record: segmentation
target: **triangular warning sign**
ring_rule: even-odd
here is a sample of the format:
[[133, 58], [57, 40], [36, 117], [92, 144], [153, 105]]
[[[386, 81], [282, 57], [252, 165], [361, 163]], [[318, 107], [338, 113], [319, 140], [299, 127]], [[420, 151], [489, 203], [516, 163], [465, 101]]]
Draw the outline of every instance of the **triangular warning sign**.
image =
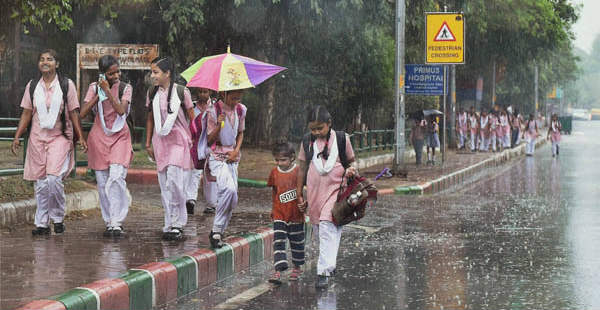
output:
[[436, 36], [435, 37], [434, 41], [438, 42], [441, 41], [456, 41], [456, 39], [454, 35], [450, 29], [447, 23], [444, 21]]

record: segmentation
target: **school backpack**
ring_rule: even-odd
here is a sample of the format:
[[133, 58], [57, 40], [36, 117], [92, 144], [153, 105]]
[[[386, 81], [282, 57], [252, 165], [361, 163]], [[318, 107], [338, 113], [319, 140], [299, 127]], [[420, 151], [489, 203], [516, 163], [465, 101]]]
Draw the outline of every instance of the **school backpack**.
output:
[[[63, 94], [63, 100], [64, 108], [61, 114], [61, 118], [62, 128], [61, 128], [63, 136], [68, 139], [65, 131], [66, 119], [66, 111], [68, 111], [68, 102], [69, 78], [65, 77], [59, 75], [58, 78], [60, 87]], [[30, 80], [29, 93], [32, 104], [33, 106], [34, 93], [39, 81], [39, 79], [34, 78]], [[73, 141], [77, 142], [79, 138], [77, 135], [73, 134]], [[28, 128], [28, 133], [32, 132], [31, 131], [31, 121]]]
[[[204, 169], [206, 161], [206, 159], [210, 153], [210, 151], [216, 149], [216, 142], [209, 146], [207, 141], [208, 133], [206, 132], [208, 120], [208, 111], [204, 111], [193, 119], [190, 123], [190, 129], [192, 137], [192, 145], [190, 152], [195, 169]], [[237, 104], [235, 108], [239, 120], [241, 121], [244, 112], [241, 104]], [[217, 116], [222, 114], [222, 108], [220, 102], [212, 102]]]
[[[304, 178], [304, 183], [306, 186], [306, 180], [308, 171], [313, 155], [314, 150], [313, 149], [314, 136], [309, 133], [303, 137], [302, 142], [304, 152], [306, 160], [306, 164]], [[335, 131], [337, 143], [338, 150], [338, 154], [341, 163], [345, 170], [350, 166], [347, 158], [346, 149], [346, 135], [344, 131]]]

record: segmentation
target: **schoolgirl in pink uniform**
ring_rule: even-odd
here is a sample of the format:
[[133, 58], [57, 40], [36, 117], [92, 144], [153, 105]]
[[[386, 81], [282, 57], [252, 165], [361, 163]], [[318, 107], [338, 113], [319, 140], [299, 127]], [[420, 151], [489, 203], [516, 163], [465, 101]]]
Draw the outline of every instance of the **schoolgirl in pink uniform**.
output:
[[[216, 189], [216, 182], [210, 182], [204, 177], [203, 169], [192, 169], [189, 178], [189, 180], [186, 185], [186, 206], [188, 214], [190, 215], [194, 214], [194, 209], [197, 204], [198, 188], [202, 180], [204, 194], [207, 204], [204, 213], [214, 213], [216, 205], [217, 196]], [[210, 109], [213, 104], [213, 100], [210, 96], [210, 90], [205, 88], [192, 88], [191, 90], [194, 107], [194, 117], [200, 117]]]
[[509, 118], [505, 110], [500, 111], [499, 122], [498, 134], [500, 145], [502, 150], [505, 148], [510, 148], [511, 144], [511, 130], [509, 120]]
[[561, 138], [561, 131], [562, 127], [557, 114], [552, 114], [550, 125], [548, 131], [547, 138], [551, 140], [552, 144], [552, 156], [554, 157], [558, 155], [559, 155], [559, 145]]
[[[54, 233], [59, 234], [64, 232], [65, 196], [63, 180], [75, 166], [73, 135], [73, 129], [78, 137], [83, 150], [87, 152], [87, 144], [82, 132], [79, 115], [79, 104], [74, 83], [70, 80], [58, 74], [59, 61], [56, 51], [48, 49], [41, 52], [38, 57], [38, 68], [42, 76], [34, 79], [27, 84], [21, 103], [23, 109], [18, 127], [11, 148], [12, 153], [16, 155], [20, 144], [19, 138], [27, 130], [29, 135], [23, 176], [25, 180], [35, 181], [34, 188], [37, 205], [35, 217], [35, 229], [31, 231], [33, 235], [50, 235], [49, 221], [54, 222]], [[65, 86], [66, 96], [66, 103], [61, 84]], [[36, 86], [30, 90], [34, 82]]]
[[489, 139], [492, 149], [493, 152], [496, 152], [497, 148], [497, 136], [499, 124], [498, 119], [496, 112], [491, 112], [489, 115]]
[[468, 128], [468, 124], [467, 126], [468, 120], [467, 114], [461, 107], [457, 120], [457, 128], [459, 136], [459, 148], [461, 149], [465, 148], [467, 134]]
[[[88, 167], [95, 171], [102, 216], [106, 226], [104, 236], [119, 236], [124, 232], [122, 224], [128, 213], [130, 202], [125, 179], [133, 154], [130, 132], [126, 120], [130, 107], [132, 92], [132, 87], [120, 80], [120, 70], [118, 60], [113, 55], [105, 55], [98, 60], [99, 71], [102, 75], [98, 81], [90, 84], [84, 100], [84, 105], [80, 115], [85, 118], [92, 109], [95, 113], [94, 123], [88, 137], [89, 144], [88, 155]], [[123, 89], [121, 97], [119, 99], [119, 88]], [[124, 87], [120, 83], [125, 83]]]
[[[207, 164], [211, 176], [215, 178], [217, 190], [217, 206], [212, 229], [209, 235], [209, 240], [213, 248], [219, 248], [223, 246], [224, 233], [230, 221], [234, 209], [238, 203], [238, 167], [241, 156], [241, 147], [243, 142], [245, 126], [245, 120], [247, 108], [241, 102], [244, 90], [232, 90], [221, 94], [223, 100], [219, 100], [209, 109], [207, 127], [208, 145], [214, 145]], [[217, 110], [221, 112], [217, 116]]]
[[480, 145], [479, 150], [487, 152], [488, 150], [489, 144], [490, 130], [490, 119], [486, 112], [482, 110], [481, 113], [479, 124], [480, 140]]
[[163, 238], [167, 240], [183, 240], [183, 228], [187, 223], [187, 218], [185, 185], [193, 168], [190, 152], [192, 145], [191, 133], [189, 127], [189, 120], [193, 120], [194, 114], [190, 91], [185, 87], [180, 98], [178, 88], [183, 87], [174, 83], [174, 65], [171, 58], [153, 59], [151, 66], [151, 74], [155, 87], [148, 92], [146, 103], [148, 108], [147, 127], [146, 149], [151, 159], [156, 160], [162, 203], [165, 210], [165, 223], [163, 229]]
[[472, 106], [469, 115], [469, 117], [468, 126], [470, 134], [470, 147], [472, 152], [474, 152], [477, 150], [478, 128], [478, 124], [479, 122], [478, 117], [473, 106]]
[[526, 123], [524, 132], [523, 137], [526, 141], [527, 145], [526, 146], [526, 156], [532, 156], [535, 150], [535, 146], [536, 138], [539, 136], [538, 125], [536, 120], [534, 114], [530, 114], [529, 119]]
[[[308, 158], [304, 150], [304, 145], [301, 145], [298, 158], [300, 165], [297, 186], [298, 204], [302, 212], [306, 206], [303, 194], [304, 180], [306, 176], [306, 201], [308, 205], [308, 213], [314, 234], [319, 237], [319, 255], [317, 267], [318, 279], [316, 285], [318, 289], [328, 287], [329, 277], [335, 272], [337, 256], [342, 232], [342, 226], [337, 226], [333, 223], [332, 212], [337, 196], [342, 181], [354, 175], [357, 171], [355, 167], [351, 166], [345, 169], [340, 161], [336, 132], [331, 128], [332, 122], [331, 116], [324, 106], [317, 106], [310, 111], [308, 118], [308, 126], [311, 132], [310, 141], [313, 152], [312, 158]], [[345, 152], [348, 163], [353, 165], [355, 157], [349, 138], [346, 134]], [[308, 164], [308, 172], [305, 172]]]

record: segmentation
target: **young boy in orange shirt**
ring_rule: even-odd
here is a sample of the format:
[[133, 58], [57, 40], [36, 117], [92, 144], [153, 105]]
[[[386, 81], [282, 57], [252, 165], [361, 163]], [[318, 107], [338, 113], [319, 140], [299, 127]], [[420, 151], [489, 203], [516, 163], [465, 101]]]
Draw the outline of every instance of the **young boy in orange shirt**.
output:
[[269, 282], [276, 284], [281, 284], [281, 272], [288, 270], [288, 263], [286, 255], [286, 245], [289, 239], [292, 256], [292, 262], [294, 266], [289, 276], [289, 280], [294, 281], [298, 280], [302, 272], [301, 266], [305, 263], [305, 253], [304, 249], [305, 239], [303, 210], [298, 207], [296, 186], [299, 167], [294, 163], [295, 157], [295, 152], [293, 147], [287, 142], [275, 143], [272, 153], [277, 164], [270, 174], [267, 185], [273, 188], [272, 194], [273, 204], [271, 216], [273, 221], [274, 237], [273, 246], [274, 252], [274, 263], [275, 271]]

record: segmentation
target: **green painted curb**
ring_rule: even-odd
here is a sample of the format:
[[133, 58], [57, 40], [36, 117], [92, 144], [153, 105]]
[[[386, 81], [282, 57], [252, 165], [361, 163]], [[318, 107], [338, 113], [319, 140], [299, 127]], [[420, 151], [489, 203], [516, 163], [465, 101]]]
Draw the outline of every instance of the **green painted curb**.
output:
[[55, 300], [60, 302], [64, 305], [67, 310], [94, 310], [98, 309], [98, 301], [95, 295], [89, 291], [84, 289], [76, 288], [59, 295], [54, 296], [49, 299]]
[[229, 276], [233, 275], [234, 271], [234, 256], [233, 258], [234, 253], [232, 247], [227, 245], [220, 248], [214, 249], [214, 251], [217, 257], [217, 280], [221, 280]]
[[177, 288], [178, 298], [198, 289], [197, 285], [196, 268], [196, 262], [190, 257], [182, 257], [178, 258], [164, 260], [174, 265], [177, 271], [178, 284]]
[[254, 265], [263, 261], [264, 259], [264, 246], [273, 246], [271, 245], [264, 245], [264, 241], [260, 235], [255, 233], [248, 233], [248, 234], [241, 236], [248, 241], [250, 250], [250, 255], [249, 259], [250, 261], [250, 265]]
[[125, 281], [129, 289], [130, 310], [143, 310], [152, 309], [153, 305], [153, 279], [146, 271], [136, 270], [130, 270], [118, 277]]

